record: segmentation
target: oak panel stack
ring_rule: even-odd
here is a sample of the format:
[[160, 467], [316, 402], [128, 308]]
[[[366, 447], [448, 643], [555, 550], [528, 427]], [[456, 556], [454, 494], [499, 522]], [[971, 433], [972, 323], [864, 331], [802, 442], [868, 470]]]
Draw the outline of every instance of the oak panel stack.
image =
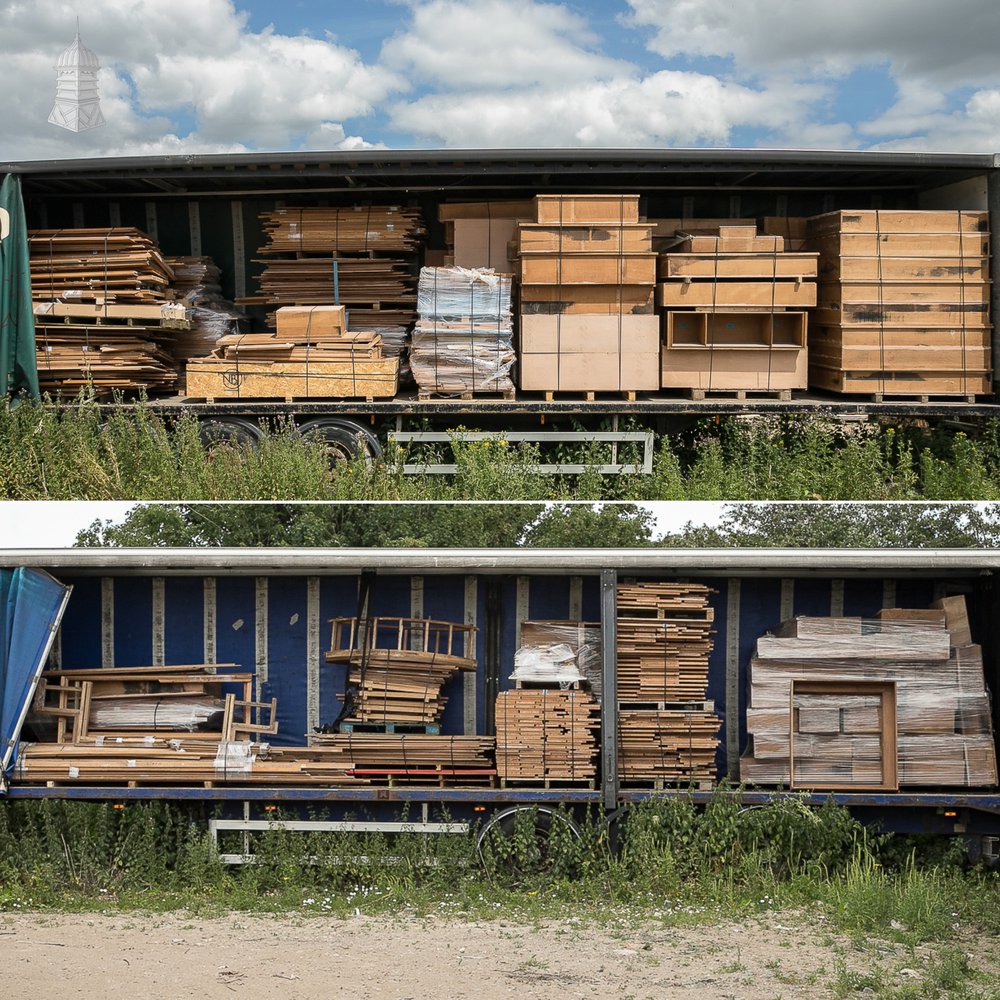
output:
[[821, 280], [816, 321], [810, 344], [810, 384], [844, 394], [889, 395], [958, 395], [972, 397], [989, 392], [992, 363], [990, 346], [988, 213], [967, 211], [901, 211], [869, 210], [828, 213], [808, 220], [809, 245], [820, 253]]
[[665, 308], [661, 380], [663, 388], [684, 388], [698, 395], [707, 391], [763, 391], [784, 394], [807, 387], [807, 308], [816, 305], [817, 255], [786, 252], [783, 236], [759, 235], [755, 225], [721, 225], [711, 234], [685, 235], [678, 247], [660, 256], [657, 302]]
[[659, 324], [652, 310], [656, 255], [652, 252], [652, 225], [639, 222], [638, 195], [541, 195], [535, 198], [535, 221], [517, 226], [520, 286], [519, 363], [521, 389], [548, 392], [632, 392], [658, 389]]

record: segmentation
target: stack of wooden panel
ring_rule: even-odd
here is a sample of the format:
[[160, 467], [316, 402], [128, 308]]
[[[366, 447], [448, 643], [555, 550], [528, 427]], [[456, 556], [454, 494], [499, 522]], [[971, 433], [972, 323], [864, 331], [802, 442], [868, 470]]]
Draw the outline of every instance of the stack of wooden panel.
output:
[[[416, 255], [426, 235], [419, 210], [390, 206], [351, 206], [342, 208], [288, 208], [272, 210], [261, 215], [267, 242], [260, 250], [264, 269], [259, 280], [260, 295], [239, 300], [241, 304], [292, 305], [302, 306], [338, 303], [350, 306], [352, 329], [365, 329], [375, 326], [407, 326], [414, 321]], [[335, 300], [334, 259], [337, 267], [337, 290], [339, 297]]]
[[511, 312], [511, 277], [486, 269], [466, 269], [458, 267], [423, 267], [420, 273], [418, 292], [418, 320], [413, 335], [410, 357], [411, 368], [421, 396], [446, 395], [469, 397], [479, 394], [501, 394], [512, 398], [513, 388], [510, 373], [515, 360]]
[[137, 229], [120, 227], [107, 229], [84, 229], [34, 230], [29, 233], [30, 270], [33, 296], [36, 301], [73, 301], [127, 303], [157, 303], [164, 300], [175, 275], [155, 242]]
[[370, 333], [350, 333], [346, 330], [347, 314], [344, 306], [318, 306], [305, 308], [287, 307], [277, 310], [277, 329], [275, 334], [230, 334], [220, 337], [210, 357], [190, 360], [187, 366], [187, 395], [194, 397], [217, 398], [307, 398], [311, 397], [370, 398], [395, 396], [398, 385], [399, 359], [383, 357], [381, 337]]
[[711, 701], [707, 701], [708, 661], [712, 648], [714, 611], [709, 604], [710, 589], [701, 585], [652, 582], [619, 585], [617, 593], [617, 694], [619, 710], [619, 776], [622, 782], [665, 784], [710, 783], [715, 777], [715, 756], [721, 722]]
[[497, 773], [503, 783], [568, 782], [593, 782], [596, 775], [596, 762], [599, 750], [600, 706], [590, 692], [582, 690], [562, 690], [523, 688], [501, 692], [498, 696], [495, 712], [497, 734], [496, 747]]
[[659, 331], [653, 308], [656, 256], [652, 251], [652, 226], [639, 221], [638, 195], [540, 195], [535, 198], [535, 221], [518, 225], [517, 236], [521, 290], [519, 362], [521, 388], [551, 393], [608, 391], [629, 393], [658, 389]]
[[712, 235], [678, 235], [684, 238], [677, 248], [660, 256], [658, 302], [665, 307], [661, 382], [664, 387], [689, 389], [696, 397], [710, 391], [766, 391], [787, 397], [791, 390], [807, 387], [806, 313], [802, 309], [816, 305], [817, 254], [786, 252], [782, 236], [758, 235], [755, 224], [719, 226]]
[[820, 253], [819, 307], [810, 341], [810, 385], [838, 392], [872, 395], [957, 395], [970, 397], [990, 392], [989, 233], [988, 213], [968, 211], [868, 211], [832, 212], [808, 220], [809, 245]]
[[384, 726], [388, 724], [436, 725], [448, 701], [441, 689], [461, 671], [475, 671], [474, 639], [476, 628], [457, 623], [381, 616], [364, 619], [350, 618], [333, 618], [331, 648], [326, 655], [326, 662], [346, 665], [347, 704], [340, 724], [344, 726], [360, 723]]
[[493, 759], [495, 740], [488, 737], [420, 734], [393, 734], [348, 732], [343, 734], [317, 734], [309, 738], [312, 748], [321, 748], [331, 756], [342, 755], [352, 776], [374, 782], [434, 784], [451, 785], [489, 782], [496, 774]]
[[837, 789], [996, 785], [997, 769], [988, 692], [985, 687], [981, 647], [972, 644], [963, 597], [942, 599], [931, 609], [885, 609], [875, 619], [799, 617], [760, 638], [750, 668], [750, 706], [746, 717], [751, 743], [741, 762], [741, 778], [750, 783]]

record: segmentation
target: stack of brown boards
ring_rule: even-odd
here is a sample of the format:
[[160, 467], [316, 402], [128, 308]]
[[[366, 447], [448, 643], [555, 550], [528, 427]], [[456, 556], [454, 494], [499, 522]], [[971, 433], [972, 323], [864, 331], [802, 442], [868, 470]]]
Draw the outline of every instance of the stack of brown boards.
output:
[[110, 303], [157, 303], [165, 300], [175, 275], [155, 242], [147, 235], [134, 228], [117, 227], [104, 229], [50, 229], [29, 231], [30, 270], [33, 298], [38, 301], [76, 301]]
[[[409, 326], [414, 319], [417, 256], [426, 234], [419, 210], [393, 206], [359, 205], [337, 208], [318, 207], [277, 209], [261, 214], [267, 241], [260, 251], [264, 268], [259, 280], [260, 295], [240, 299], [240, 304], [295, 305], [345, 304], [351, 308], [351, 329], [366, 329], [376, 326]], [[334, 260], [337, 268], [337, 295], [335, 299]]]
[[557, 690], [542, 688], [521, 688], [502, 692], [497, 697], [495, 713], [497, 735], [496, 748], [497, 773], [502, 784], [535, 783], [592, 783], [596, 776], [600, 706], [589, 690]]
[[356, 730], [358, 724], [385, 727], [404, 725], [424, 727], [427, 732], [436, 732], [447, 701], [441, 689], [461, 671], [475, 671], [477, 667], [474, 650], [476, 627], [445, 621], [380, 616], [367, 618], [337, 618], [332, 620], [331, 648], [326, 654], [326, 662], [345, 665], [347, 669], [348, 706], [340, 723], [341, 728]]
[[808, 220], [809, 245], [820, 254], [820, 289], [814, 328], [810, 338], [810, 385], [844, 394], [927, 396], [946, 395], [972, 397], [990, 392], [991, 344], [988, 213], [971, 211], [909, 211], [865, 210], [828, 213]]
[[176, 332], [168, 346], [175, 361], [182, 364], [192, 358], [205, 356], [213, 351], [220, 337], [237, 332], [241, 314], [233, 303], [224, 298], [221, 288], [221, 271], [212, 258], [204, 256], [165, 257], [174, 274], [170, 292], [172, 299], [185, 307], [190, 324], [190, 330]]
[[[517, 223], [534, 219], [536, 206], [532, 200], [494, 200], [496, 201], [443, 203], [438, 207], [438, 219], [444, 226], [446, 248], [443, 257], [436, 266], [455, 266], [470, 269], [489, 268], [501, 273], [515, 274], [517, 266], [514, 244]], [[432, 267], [432, 261], [425, 258], [425, 263]]]
[[678, 706], [670, 709], [621, 708], [619, 718], [618, 748], [620, 780], [625, 783], [652, 782], [658, 785], [684, 785], [713, 783], [716, 775], [716, 756], [721, 719], [708, 706], [686, 708]]
[[699, 397], [710, 391], [763, 391], [789, 398], [791, 390], [807, 388], [806, 308], [816, 305], [817, 255], [786, 252], [783, 237], [758, 234], [755, 223], [722, 225], [710, 233], [678, 233], [681, 242], [660, 257], [657, 302], [665, 308], [661, 382], [664, 388], [684, 388]]
[[512, 399], [514, 389], [510, 374], [515, 361], [511, 308], [511, 277], [488, 269], [465, 269], [458, 267], [422, 267], [418, 289], [418, 320], [413, 335], [410, 357], [411, 368], [422, 398], [453, 395], [468, 398], [478, 395], [502, 395]]
[[716, 776], [715, 758], [721, 721], [707, 697], [709, 657], [713, 647], [713, 610], [709, 603], [710, 589], [700, 584], [644, 582], [617, 586], [617, 694], [619, 713], [619, 777], [623, 784], [654, 784], [657, 788], [670, 784], [710, 784]]
[[277, 328], [275, 333], [231, 334], [220, 337], [211, 357], [190, 360], [187, 367], [187, 396], [217, 398], [302, 398], [321, 397], [360, 398], [393, 397], [398, 389], [399, 359], [383, 357], [381, 338], [377, 334], [347, 332], [347, 311], [344, 306], [314, 306], [310, 307], [286, 307], [276, 310]]
[[652, 249], [652, 225], [639, 222], [639, 195], [538, 195], [535, 200], [534, 222], [521, 222], [517, 228], [520, 287], [519, 346], [520, 388], [546, 392], [623, 392], [627, 394], [659, 388], [659, 329], [652, 305], [656, 256]]
[[902, 787], [978, 787], [998, 783], [989, 697], [985, 687], [981, 647], [972, 644], [963, 598], [945, 598], [930, 609], [885, 609], [872, 619], [799, 617], [760, 638], [750, 666], [750, 702], [746, 720], [751, 741], [741, 761], [741, 779], [757, 784], [838, 790], [862, 789], [891, 790]]
[[311, 747], [343, 755], [351, 764], [349, 774], [373, 783], [399, 783], [440, 784], [446, 786], [491, 783], [497, 772], [493, 762], [495, 741], [490, 737], [440, 735], [417, 733], [401, 734], [348, 732], [340, 734], [317, 734], [309, 737]]

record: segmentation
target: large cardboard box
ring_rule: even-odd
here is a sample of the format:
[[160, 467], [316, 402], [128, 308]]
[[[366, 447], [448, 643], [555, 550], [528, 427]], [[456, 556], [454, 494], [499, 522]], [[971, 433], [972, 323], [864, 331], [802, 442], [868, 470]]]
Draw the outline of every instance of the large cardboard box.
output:
[[573, 315], [598, 313], [611, 315], [624, 314], [649, 315], [654, 314], [654, 285], [580, 285], [564, 286], [548, 284], [532, 285], [523, 283], [520, 287], [521, 313], [528, 314]]
[[512, 218], [462, 218], [454, 220], [454, 265], [467, 268], [491, 268], [502, 273], [515, 273], [516, 263], [508, 257], [509, 244], [514, 238], [516, 220]]
[[766, 349], [666, 349], [662, 351], [661, 379], [663, 388], [684, 388], [730, 390], [766, 390], [805, 389], [807, 385], [807, 353], [806, 349], [770, 351]]
[[539, 223], [562, 225], [581, 224], [613, 225], [639, 222], [639, 195], [615, 194], [591, 195], [545, 195], [535, 196], [535, 220]]
[[653, 316], [583, 314], [566, 316], [538, 315], [521, 315], [520, 320], [520, 354], [575, 353], [641, 353], [657, 357], [659, 349], [659, 319]]
[[596, 353], [524, 354], [519, 359], [521, 389], [536, 391], [652, 391], [658, 388], [657, 353]]
[[588, 253], [562, 255], [556, 254], [533, 254], [522, 257], [520, 261], [520, 278], [523, 284], [549, 284], [654, 285], [656, 281], [656, 255], [652, 253], [626, 254], [611, 254]]
[[517, 230], [520, 253], [619, 253], [652, 252], [652, 226], [644, 224], [625, 224], [613, 226], [563, 226], [532, 223], [522, 223]]
[[287, 337], [302, 340], [319, 337], [340, 336], [346, 331], [346, 308], [342, 305], [325, 305], [321, 306], [286, 306], [275, 310], [277, 337]]

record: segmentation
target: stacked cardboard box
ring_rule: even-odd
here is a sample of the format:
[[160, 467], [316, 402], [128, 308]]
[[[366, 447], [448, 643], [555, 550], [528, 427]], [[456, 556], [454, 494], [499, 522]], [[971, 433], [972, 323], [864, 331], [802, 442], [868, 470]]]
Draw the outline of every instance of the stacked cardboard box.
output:
[[489, 268], [501, 273], [515, 274], [516, 270], [516, 229], [519, 222], [528, 222], [535, 218], [534, 201], [492, 200], [494, 201], [445, 203], [439, 205], [438, 218], [443, 225], [446, 248], [441, 264], [473, 269]]
[[677, 247], [659, 258], [658, 304], [665, 307], [661, 386], [694, 390], [755, 390], [788, 392], [807, 386], [806, 309], [816, 304], [817, 255], [786, 252], [783, 236], [758, 235], [755, 224], [719, 226], [711, 235], [689, 235]]
[[750, 667], [750, 703], [746, 718], [751, 744], [741, 762], [741, 779], [750, 783], [837, 789], [995, 785], [997, 773], [989, 699], [985, 686], [981, 648], [971, 642], [962, 598], [947, 598], [932, 609], [886, 610], [873, 619], [799, 617], [759, 639]]
[[842, 393], [973, 396], [990, 392], [989, 238], [987, 213], [967, 211], [835, 211], [808, 220], [809, 245], [820, 253], [819, 307], [810, 341], [810, 384]]
[[551, 392], [641, 391], [658, 389], [658, 322], [654, 314], [655, 255], [652, 251], [652, 225], [639, 223], [638, 195], [540, 195], [535, 198], [535, 221], [518, 225], [517, 238], [521, 287], [519, 358], [521, 389]]
[[411, 367], [422, 397], [433, 394], [470, 396], [479, 393], [514, 393], [510, 374], [514, 361], [511, 303], [511, 277], [485, 269], [466, 269], [459, 267], [425, 267], [421, 269], [418, 290], [418, 321], [413, 335]]
[[219, 398], [307, 398], [311, 397], [370, 398], [395, 396], [398, 385], [399, 358], [383, 356], [380, 336], [369, 332], [353, 333], [347, 331], [347, 314], [344, 306], [317, 306], [313, 307], [284, 307], [276, 311], [276, 333], [230, 334], [219, 337], [211, 356], [188, 361], [186, 393], [192, 397]]
[[702, 585], [667, 583], [620, 584], [617, 593], [617, 694], [619, 706], [619, 775], [622, 782], [647, 781], [680, 784], [713, 780], [720, 721], [707, 697], [708, 659], [712, 649], [713, 610], [708, 601], [710, 590]]

